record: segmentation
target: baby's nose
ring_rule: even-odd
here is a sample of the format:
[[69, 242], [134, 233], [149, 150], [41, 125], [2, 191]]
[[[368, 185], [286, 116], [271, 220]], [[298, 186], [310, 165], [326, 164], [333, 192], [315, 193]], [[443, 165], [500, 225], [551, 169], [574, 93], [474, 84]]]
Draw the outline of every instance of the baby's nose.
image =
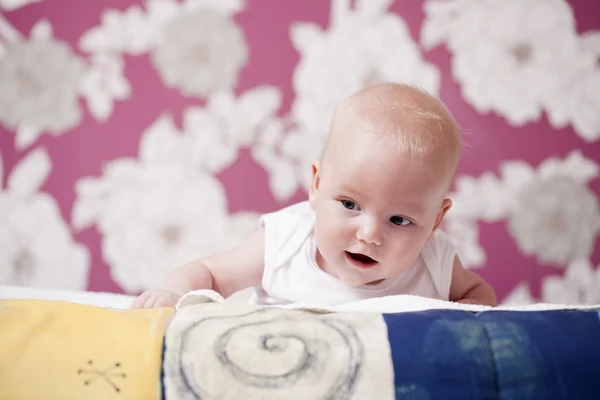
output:
[[381, 234], [381, 228], [379, 222], [373, 219], [367, 219], [362, 223], [357, 231], [357, 239], [360, 241], [370, 245], [380, 246], [382, 241]]

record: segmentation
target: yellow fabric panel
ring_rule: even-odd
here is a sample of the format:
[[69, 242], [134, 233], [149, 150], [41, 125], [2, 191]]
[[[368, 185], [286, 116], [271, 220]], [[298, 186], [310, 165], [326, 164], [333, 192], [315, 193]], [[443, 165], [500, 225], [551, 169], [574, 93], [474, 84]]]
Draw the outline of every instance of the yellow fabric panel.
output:
[[113, 399], [128, 400], [160, 399], [160, 379], [164, 333], [174, 310], [170, 308], [120, 311], [67, 302], [39, 300], [0, 300], [0, 400], [109, 400]]

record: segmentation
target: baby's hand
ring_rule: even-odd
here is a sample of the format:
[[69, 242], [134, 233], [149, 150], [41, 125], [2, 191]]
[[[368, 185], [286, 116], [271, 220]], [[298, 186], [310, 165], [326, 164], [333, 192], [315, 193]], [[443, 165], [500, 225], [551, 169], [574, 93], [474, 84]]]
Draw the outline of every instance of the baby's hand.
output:
[[132, 303], [130, 309], [149, 308], [174, 307], [182, 296], [175, 293], [159, 289], [152, 289], [143, 293], [135, 299]]

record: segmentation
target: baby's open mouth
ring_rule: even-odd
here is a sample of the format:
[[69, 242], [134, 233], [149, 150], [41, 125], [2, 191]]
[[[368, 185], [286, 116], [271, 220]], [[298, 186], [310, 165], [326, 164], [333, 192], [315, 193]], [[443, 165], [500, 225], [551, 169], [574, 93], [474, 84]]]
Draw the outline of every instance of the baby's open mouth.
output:
[[365, 266], [369, 266], [373, 265], [377, 263], [377, 261], [363, 254], [357, 253], [346, 252], [347, 255], [353, 260]]

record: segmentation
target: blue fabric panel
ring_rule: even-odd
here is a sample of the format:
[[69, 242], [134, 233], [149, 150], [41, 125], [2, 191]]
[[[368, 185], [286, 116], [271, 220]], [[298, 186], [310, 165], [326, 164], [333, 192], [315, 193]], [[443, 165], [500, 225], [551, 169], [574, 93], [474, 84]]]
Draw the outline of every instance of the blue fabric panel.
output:
[[471, 312], [435, 310], [425, 312], [390, 314], [383, 315], [388, 327], [388, 334], [395, 374], [396, 399], [463, 399], [494, 400], [499, 398], [493, 355], [485, 327]]
[[501, 400], [554, 399], [600, 399], [600, 321], [596, 312], [570, 311], [546, 311], [544, 312], [489, 312], [481, 313], [476, 317], [486, 326], [493, 354]]
[[500, 400], [555, 399], [600, 399], [600, 319], [598, 313], [582, 311], [506, 312], [499, 311], [478, 313], [444, 310], [425, 311], [383, 315], [388, 328], [388, 335], [395, 375], [396, 399], [496, 399]]

